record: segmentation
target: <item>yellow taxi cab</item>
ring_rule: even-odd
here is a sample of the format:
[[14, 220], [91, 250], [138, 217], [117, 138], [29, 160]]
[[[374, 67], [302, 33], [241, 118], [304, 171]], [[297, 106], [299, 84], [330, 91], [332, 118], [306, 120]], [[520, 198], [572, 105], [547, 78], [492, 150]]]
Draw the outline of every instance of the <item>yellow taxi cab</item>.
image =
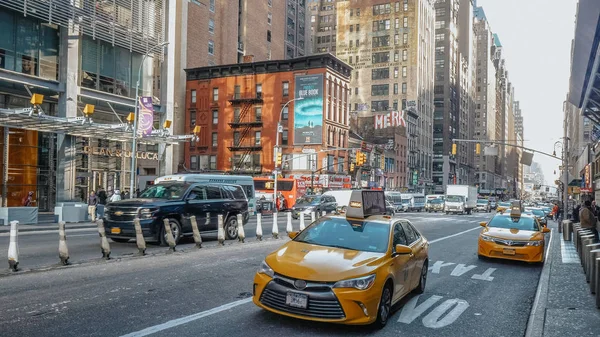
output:
[[509, 202], [499, 202], [497, 206], [496, 211], [498, 213], [502, 213], [506, 210], [511, 208], [511, 203]]
[[300, 232], [289, 233], [291, 240], [265, 258], [255, 276], [253, 284], [253, 302], [259, 307], [278, 314], [306, 320], [357, 325], [373, 324], [380, 328], [385, 326], [391, 314], [391, 307], [412, 291], [422, 293], [425, 289], [428, 267], [428, 241], [409, 221], [385, 215], [386, 209], [384, 192], [375, 190], [354, 190], [344, 216], [327, 216], [320, 218]]
[[515, 206], [510, 210], [496, 215], [488, 222], [483, 222], [479, 224], [484, 228], [479, 235], [478, 244], [478, 258], [493, 258], [515, 260], [543, 263], [544, 259], [545, 238], [544, 233], [550, 232], [550, 229], [541, 225], [534, 215], [524, 214], [519, 206]]

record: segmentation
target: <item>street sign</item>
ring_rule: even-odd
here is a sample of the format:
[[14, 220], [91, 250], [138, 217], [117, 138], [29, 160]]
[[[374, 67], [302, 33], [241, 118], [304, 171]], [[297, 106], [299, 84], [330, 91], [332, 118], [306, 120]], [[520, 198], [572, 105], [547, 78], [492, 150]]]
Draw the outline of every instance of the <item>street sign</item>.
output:
[[307, 148], [309, 149], [302, 149], [302, 153], [307, 154], [317, 153], [316, 152], [316, 150], [314, 149]]

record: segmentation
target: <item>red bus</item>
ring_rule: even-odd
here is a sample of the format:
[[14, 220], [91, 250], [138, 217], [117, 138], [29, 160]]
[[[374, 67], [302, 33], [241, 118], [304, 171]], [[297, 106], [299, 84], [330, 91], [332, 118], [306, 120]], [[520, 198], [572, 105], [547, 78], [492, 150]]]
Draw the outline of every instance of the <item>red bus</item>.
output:
[[[283, 205], [280, 205], [280, 209], [287, 209], [293, 207], [295, 204], [297, 199], [306, 193], [306, 187], [304, 181], [291, 178], [277, 178], [277, 187], [278, 194], [281, 193], [284, 197]], [[254, 177], [255, 192], [258, 201], [263, 196], [269, 200], [273, 200], [274, 186], [274, 179], [267, 177]]]

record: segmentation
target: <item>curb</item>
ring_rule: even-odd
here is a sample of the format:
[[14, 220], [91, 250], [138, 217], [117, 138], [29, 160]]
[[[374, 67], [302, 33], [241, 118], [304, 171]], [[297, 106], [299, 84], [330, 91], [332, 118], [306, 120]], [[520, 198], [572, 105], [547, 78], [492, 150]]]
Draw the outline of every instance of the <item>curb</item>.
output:
[[[54, 230], [58, 231], [58, 224], [56, 224], [56, 225], [32, 228], [22, 227], [19, 228], [19, 233], [24, 232], [30, 232], [43, 231]], [[78, 225], [72, 225], [66, 224], [66, 230], [74, 229], [95, 228], [98, 226], [91, 224], [86, 225], [82, 224]], [[0, 233], [6, 233], [10, 232], [10, 226], [5, 226], [9, 228], [5, 229], [0, 227]], [[27, 225], [21, 225], [24, 226], [29, 226]], [[32, 225], [35, 226], [39, 226], [37, 225]]]
[[552, 230], [550, 234], [550, 238], [548, 242], [548, 248], [546, 252], [546, 259], [539, 280], [534, 302], [529, 317], [525, 333], [525, 337], [542, 337], [545, 323], [545, 312], [547, 307], [550, 276], [550, 271], [553, 263], [552, 256], [552, 241], [554, 237], [555, 230]]

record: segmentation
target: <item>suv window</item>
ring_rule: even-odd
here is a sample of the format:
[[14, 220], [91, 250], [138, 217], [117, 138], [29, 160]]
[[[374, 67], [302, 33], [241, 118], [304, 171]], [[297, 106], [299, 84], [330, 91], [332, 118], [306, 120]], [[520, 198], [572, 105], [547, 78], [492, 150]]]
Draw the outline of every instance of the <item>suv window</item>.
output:
[[208, 200], [215, 200], [222, 199], [221, 191], [219, 187], [220, 186], [206, 186], [206, 195]]
[[235, 200], [245, 200], [246, 198], [246, 194], [245, 196], [244, 192], [241, 187], [237, 186], [227, 185], [222, 186], [222, 188], [227, 193], [226, 195], [230, 198], [234, 199]]
[[406, 236], [407, 240], [407, 245], [409, 245], [416, 241], [418, 238], [418, 236], [414, 230], [411, 225], [406, 222], [402, 222], [402, 227]]
[[206, 200], [206, 191], [204, 187], [198, 186], [193, 188], [187, 198], [189, 200]]
[[407, 240], [403, 229], [401, 223], [396, 223], [394, 227], [393, 247], [394, 247], [398, 244], [405, 245], [407, 245]]

